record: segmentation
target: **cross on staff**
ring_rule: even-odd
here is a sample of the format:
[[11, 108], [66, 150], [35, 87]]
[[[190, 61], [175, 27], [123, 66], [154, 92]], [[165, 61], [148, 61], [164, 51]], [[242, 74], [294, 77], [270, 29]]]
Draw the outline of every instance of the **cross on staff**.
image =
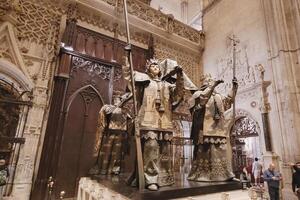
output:
[[[232, 44], [233, 50], [232, 55], [233, 53], [232, 58], [233, 74], [233, 80], [236, 79], [236, 47], [239, 42], [240, 42], [238, 38], [237, 40], [237, 38], [234, 34], [230, 37], [231, 36], [227, 37], [232, 41]], [[235, 122], [235, 112], [236, 108], [235, 101], [235, 95], [237, 94], [233, 94], [233, 122]]]

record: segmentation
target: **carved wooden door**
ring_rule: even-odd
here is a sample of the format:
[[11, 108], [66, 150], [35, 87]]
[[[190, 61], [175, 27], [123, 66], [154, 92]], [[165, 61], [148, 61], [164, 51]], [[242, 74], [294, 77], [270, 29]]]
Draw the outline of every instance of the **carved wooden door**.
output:
[[[31, 199], [37, 200], [44, 199], [58, 198], [61, 191], [65, 192], [65, 197], [75, 197], [78, 183], [80, 178], [87, 175], [90, 168], [95, 164], [97, 157], [99, 145], [99, 137], [96, 133], [96, 129], [98, 113], [102, 106], [111, 102], [113, 91], [124, 92], [126, 84], [122, 77], [122, 72], [121, 68], [122, 58], [125, 54], [124, 49], [125, 43], [120, 41], [91, 31], [78, 26], [76, 26], [74, 37], [72, 40], [72, 47], [75, 51], [69, 51], [65, 49], [61, 49], [60, 64], [55, 80], [49, 116], [37, 178], [35, 182]], [[133, 47], [134, 68], [143, 72], [146, 61], [147, 50], [136, 47]]]
[[77, 184], [81, 176], [86, 176], [89, 169], [95, 163], [97, 155], [97, 150], [99, 138], [95, 135], [98, 112], [103, 104], [103, 103], [96, 89], [90, 86], [86, 86], [73, 93], [74, 97], [70, 101], [66, 111], [66, 118], [63, 132], [62, 149], [60, 153], [60, 160], [59, 158], [56, 179], [56, 186], [58, 189], [57, 193], [64, 190], [66, 193], [66, 197], [72, 197], [75, 193], [76, 184]]
[[57, 161], [57, 169], [55, 177], [55, 188], [56, 197], [58, 197], [61, 191], [65, 191], [65, 197], [73, 197], [76, 192], [77, 185], [79, 181], [80, 177], [86, 176], [89, 170], [96, 162], [99, 144], [99, 135], [96, 135], [97, 119], [99, 111], [103, 104], [109, 102], [109, 90], [110, 80], [113, 76], [113, 66], [106, 65], [105, 63], [94, 62], [82, 57], [73, 56], [71, 66], [70, 78], [66, 95], [64, 110], [64, 116], [62, 130], [61, 148], [59, 152], [59, 158]]

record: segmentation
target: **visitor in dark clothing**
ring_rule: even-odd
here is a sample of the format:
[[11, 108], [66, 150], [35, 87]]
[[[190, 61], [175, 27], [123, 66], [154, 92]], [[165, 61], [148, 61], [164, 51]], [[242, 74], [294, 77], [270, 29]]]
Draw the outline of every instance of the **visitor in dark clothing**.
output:
[[297, 164], [291, 164], [292, 168], [293, 166], [294, 172], [292, 178], [292, 189], [295, 194], [298, 198], [298, 200], [300, 200], [300, 162], [295, 163]]
[[282, 178], [279, 172], [275, 171], [275, 166], [272, 162], [267, 170], [264, 171], [264, 181], [266, 181], [268, 186], [269, 196], [270, 194], [270, 200], [279, 200], [279, 194], [280, 182], [282, 179]]

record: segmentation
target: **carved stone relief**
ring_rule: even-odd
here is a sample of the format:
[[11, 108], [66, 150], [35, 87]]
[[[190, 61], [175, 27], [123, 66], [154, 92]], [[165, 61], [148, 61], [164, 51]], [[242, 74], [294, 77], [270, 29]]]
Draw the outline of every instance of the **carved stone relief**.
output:
[[237, 137], [252, 137], [259, 136], [260, 133], [260, 129], [258, 123], [251, 118], [247, 117], [241, 117], [235, 121], [235, 124], [231, 132], [231, 134]]
[[154, 42], [154, 56], [156, 59], [163, 60], [168, 58], [176, 60], [183, 68], [188, 77], [190, 77], [193, 82], [197, 85], [199, 85], [200, 81], [201, 66], [200, 65], [200, 55], [195, 53], [190, 52], [178, 47], [165, 43], [159, 39], [155, 39]]
[[2, 0], [0, 2], [0, 16], [1, 16], [5, 15], [6, 11], [6, 9], [7, 9], [9, 5], [8, 1]]
[[150, 5], [151, 1], [152, 0], [138, 0], [148, 5]]
[[1, 0], [0, 3], [0, 16], [2, 16], [6, 14], [11, 11], [12, 11], [16, 9], [15, 1], [13, 0]]
[[[147, 22], [168, 32], [175, 34], [198, 44], [203, 44], [204, 33], [193, 28], [185, 24], [173, 19], [168, 15], [164, 14], [161, 12], [151, 7], [143, 2], [134, 0], [127, 1], [128, 13], [137, 17]], [[106, 30], [109, 28], [112, 33], [113, 26], [108, 22], [112, 22], [111, 18], [105, 20], [101, 14], [97, 13], [91, 13], [90, 10], [85, 10], [85, 8], [79, 8], [77, 14], [78, 19], [90, 23]], [[122, 1], [118, 0], [118, 4], [113, 0], [101, 0], [104, 2], [112, 6], [117, 8], [115, 12], [119, 15], [123, 13], [122, 9], [123, 5]], [[124, 28], [121, 35], [125, 36], [125, 30]]]
[[138, 1], [133, 0], [129, 0], [128, 3], [128, 13], [129, 13], [135, 16], [163, 29], [165, 29], [167, 28], [168, 16], [163, 14], [159, 11], [153, 8]]
[[[253, 65], [255, 66], [249, 64], [249, 59], [247, 53], [247, 47], [245, 46], [241, 47], [240, 43], [236, 48], [236, 75], [239, 85], [239, 91], [247, 90], [248, 89], [252, 87], [253, 85], [261, 82], [260, 76], [260, 72], [257, 70], [257, 66]], [[233, 63], [232, 59], [233, 55], [233, 48], [229, 44], [225, 54], [221, 58], [216, 61], [218, 73], [217, 77], [226, 81], [225, 84], [218, 86], [218, 90], [221, 92], [227, 92], [231, 89], [232, 85], [231, 81], [233, 76]]]
[[[29, 41], [45, 44], [49, 43], [49, 37], [52, 30], [55, 29], [58, 31], [58, 26], [62, 12], [61, 10], [55, 10], [53, 7], [52, 9], [43, 5], [35, 4], [30, 1], [22, 0], [19, 4], [21, 11], [17, 18], [18, 22], [19, 22], [17, 27], [18, 33], [19, 38], [24, 39], [31, 40]], [[57, 33], [51, 37], [57, 37]]]
[[[53, 62], [56, 58], [56, 53], [59, 46], [58, 37], [60, 25], [61, 16], [65, 11], [65, 6], [58, 6], [62, 4], [57, 1], [46, 1], [48, 0], [36, 1], [20, 0], [18, 3], [19, 10], [17, 14], [16, 34], [18, 38], [18, 44], [24, 58], [24, 62], [30, 73], [31, 78], [38, 83], [37, 79], [50, 80], [54, 72]], [[43, 49], [43, 51], [35, 51], [38, 49]]]
[[201, 42], [202, 32], [198, 31], [195, 29], [180, 22], [180, 21], [172, 19], [173, 18], [168, 15], [166, 15], [161, 12], [146, 5], [138, 1], [133, 0], [129, 0], [131, 1], [128, 1], [128, 11], [129, 13], [157, 26], [164, 29], [170, 33], [173, 33], [183, 37], [191, 41], [196, 43], [200, 43]]
[[3, 40], [5, 39], [3, 37], [0, 42], [0, 58], [3, 58], [7, 60], [12, 63], [14, 63], [14, 62], [11, 52], [8, 50], [10, 50], [7, 41]]
[[[76, 7], [76, 8], [72, 7], [69, 9], [72, 9], [71, 13], [75, 13], [76, 12], [76, 18], [79, 20], [87, 23], [97, 27], [103, 29], [112, 33], [116, 33], [120, 36], [126, 37], [126, 31], [124, 26], [115, 20], [112, 20], [112, 18], [100, 13], [94, 13], [89, 10], [90, 9]], [[145, 32], [137, 30], [138, 29], [131, 29], [131, 39], [133, 40], [144, 44], [147, 45], [149, 40], [149, 34]], [[77, 9], [77, 11], [74, 11], [74, 9]]]

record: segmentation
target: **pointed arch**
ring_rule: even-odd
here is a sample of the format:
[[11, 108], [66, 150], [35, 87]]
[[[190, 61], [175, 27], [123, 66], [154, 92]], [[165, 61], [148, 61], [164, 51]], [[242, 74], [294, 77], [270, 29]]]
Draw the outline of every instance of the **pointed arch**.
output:
[[258, 122], [258, 118], [257, 120], [256, 117], [255, 117], [248, 111], [244, 109], [238, 108], [236, 110], [236, 117], [244, 117], [244, 116], [252, 119], [257, 122]]
[[[247, 129], [248, 133], [250, 133], [247, 135], [237, 135], [241, 137], [246, 137], [257, 136], [261, 135], [261, 130], [260, 126], [258, 122], [247, 110], [241, 109], [237, 109], [236, 116], [234, 123], [231, 128], [230, 132], [232, 133], [234, 131], [238, 131], [237, 129], [242, 129]], [[242, 130], [238, 130], [240, 131], [238, 132], [244, 131]], [[243, 127], [239, 127], [242, 126], [243, 124]], [[236, 130], [233, 130], [234, 129]]]
[[15, 86], [17, 86], [18, 92], [25, 91], [30, 91], [33, 89], [34, 85], [32, 81], [20, 70], [19, 70], [17, 66], [6, 60], [0, 58], [0, 78], [9, 83], [14, 83]]
[[83, 91], [88, 88], [91, 88], [95, 93], [96, 91], [96, 93], [102, 104], [103, 105], [104, 105], [104, 101], [101, 95], [95, 87], [90, 84], [88, 85], [86, 85], [76, 90], [69, 98], [67, 102], [65, 111], [68, 112], [71, 105], [73, 101], [79, 93]]
[[16, 37], [14, 32], [13, 25], [8, 22], [4, 22], [0, 27], [0, 42], [1, 46], [3, 46], [5, 50], [4, 54], [5, 54], [4, 58], [1, 58], [0, 69], [0, 73], [6, 74], [9, 77], [11, 77], [17, 82], [25, 89], [23, 90], [29, 90], [33, 88], [33, 84], [29, 77], [30, 77], [27, 71], [20, 51], [18, 46]]

